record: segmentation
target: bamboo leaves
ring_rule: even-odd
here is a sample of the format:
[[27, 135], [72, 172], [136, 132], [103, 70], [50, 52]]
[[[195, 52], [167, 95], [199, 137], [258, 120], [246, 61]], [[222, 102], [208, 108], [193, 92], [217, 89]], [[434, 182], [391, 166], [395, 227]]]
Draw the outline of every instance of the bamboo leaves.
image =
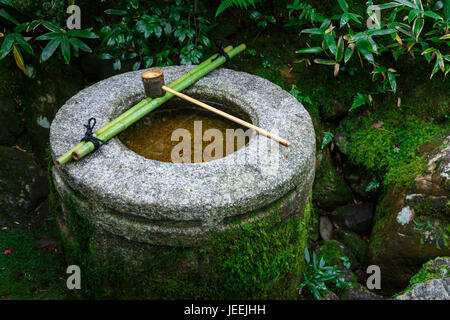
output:
[[89, 29], [81, 30], [73, 30], [65, 31], [50, 23], [42, 24], [51, 31], [36, 38], [36, 40], [49, 41], [42, 51], [40, 58], [41, 62], [47, 61], [56, 51], [59, 46], [62, 56], [66, 63], [70, 63], [71, 53], [71, 47], [75, 56], [78, 56], [80, 50], [88, 52], [91, 52], [90, 47], [78, 38], [94, 39], [98, 36]]
[[[390, 10], [389, 15], [378, 16], [376, 25], [365, 27], [357, 17], [351, 15], [351, 8], [345, 0], [337, 0], [338, 4], [343, 13], [324, 20], [321, 26], [304, 29], [301, 33], [307, 34], [311, 40], [321, 44], [320, 48], [312, 44], [307, 44], [308, 48], [295, 51], [301, 54], [326, 54], [327, 57], [313, 59], [315, 63], [334, 66], [334, 75], [337, 76], [340, 70], [351, 70], [342, 65], [350, 62], [356, 50], [362, 68], [364, 59], [374, 67], [373, 79], [382, 79], [382, 85], [378, 88], [378, 92], [397, 91], [397, 84], [396, 79], [398, 75], [394, 69], [382, 67], [376, 58], [386, 52], [390, 52], [396, 61], [401, 55], [408, 54], [412, 56], [417, 52], [422, 53], [428, 63], [435, 59], [431, 77], [440, 70], [446, 75], [450, 70], [450, 66], [445, 51], [450, 43], [450, 1], [438, 1], [434, 4], [420, 0], [397, 0], [377, 5], [376, 8], [380, 10]], [[366, 9], [370, 20], [373, 16], [373, 9], [369, 2]], [[309, 62], [311, 58], [301, 59]]]
[[[28, 77], [33, 77], [34, 73], [34, 68], [26, 65], [22, 54], [22, 50], [31, 55], [35, 54], [32, 44], [33, 37], [24, 37], [21, 32], [26, 32], [30, 33], [35, 31], [39, 26], [45, 27], [49, 32], [41, 35], [33, 40], [48, 41], [41, 54], [40, 61], [43, 62], [47, 60], [57, 51], [59, 46], [61, 49], [61, 54], [66, 63], [70, 62], [72, 48], [74, 55], [78, 56], [80, 50], [84, 51], [91, 52], [89, 46], [78, 38], [83, 38], [94, 39], [98, 36], [89, 29], [81, 30], [71, 30], [67, 31], [48, 21], [44, 20], [34, 20], [30, 22], [21, 23], [13, 17], [4, 9], [0, 9], [0, 18], [5, 19], [15, 25], [12, 31], [4, 36], [3, 42], [0, 48], [0, 59], [5, 58], [8, 54], [12, 52], [15, 61], [19, 69], [25, 73]], [[0, 0], [0, 4], [11, 5], [10, 0]]]

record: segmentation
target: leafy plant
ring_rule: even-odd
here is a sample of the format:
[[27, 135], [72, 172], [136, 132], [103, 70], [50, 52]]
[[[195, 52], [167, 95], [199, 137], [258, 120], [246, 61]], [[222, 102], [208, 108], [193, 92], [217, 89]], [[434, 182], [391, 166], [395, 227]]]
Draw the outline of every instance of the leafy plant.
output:
[[420, 241], [421, 244], [424, 244], [426, 240], [433, 240], [431, 237], [433, 234], [434, 236], [435, 245], [437, 249], [441, 249], [440, 244], [438, 243], [442, 242], [445, 247], [449, 248], [450, 228], [450, 224], [446, 224], [445, 227], [431, 222], [433, 221], [429, 219], [421, 222], [419, 221], [413, 220], [414, 224], [414, 230], [420, 233], [421, 236]]
[[377, 179], [375, 179], [369, 183], [368, 184], [365, 189], [366, 192], [371, 192], [369, 191], [375, 190], [379, 188], [380, 184]]
[[323, 149], [333, 140], [334, 136], [334, 134], [330, 132], [324, 132], [324, 135], [321, 146], [321, 149]]
[[255, 7], [255, 3], [259, 0], [222, 0], [219, 5], [218, 7], [215, 15], [216, 17], [222, 13], [226, 10], [231, 7], [238, 7], [242, 9], [246, 9], [251, 6]]
[[[370, 19], [375, 22], [375, 28], [368, 28], [365, 21], [357, 13], [352, 13], [351, 9], [345, 0], [338, 0], [342, 13], [322, 21], [319, 27], [305, 29], [300, 32], [309, 35], [311, 40], [318, 44], [296, 51], [302, 54], [324, 54], [328, 57], [314, 59], [315, 63], [333, 66], [335, 76], [337, 76], [341, 67], [349, 62], [354, 56], [358, 57], [362, 67], [364, 60], [373, 66], [373, 80], [382, 79], [382, 86], [378, 91], [385, 92], [388, 86], [395, 93], [397, 89], [396, 77], [398, 76], [395, 69], [384, 66], [375, 58], [390, 52], [396, 61], [400, 55], [418, 53], [424, 56], [426, 61], [430, 62], [435, 59], [434, 67], [431, 73], [431, 77], [440, 70], [446, 75], [450, 70], [450, 55], [443, 53], [445, 48], [449, 46], [450, 5], [448, 1], [444, 4], [439, 0], [433, 8], [428, 2], [423, 4], [422, 0], [417, 0], [413, 2], [406, 0], [397, 0], [376, 6], [381, 10], [391, 10], [389, 16], [380, 21], [371, 14]], [[371, 13], [373, 2], [367, 2], [367, 12]], [[444, 17], [438, 13], [445, 6]]]
[[262, 27], [264, 30], [268, 25], [270, 23], [275, 24], [276, 22], [276, 20], [274, 16], [269, 15], [265, 15], [260, 12], [255, 10], [250, 14], [250, 18], [254, 20], [255, 20], [256, 23], [258, 27]]
[[211, 28], [202, 16], [198, 15], [194, 6], [187, 1], [177, 0], [161, 7], [145, 5], [138, 0], [128, 0], [124, 10], [110, 9], [104, 12], [120, 20], [115, 23], [108, 23], [104, 18], [97, 18], [105, 26], [100, 29], [101, 44], [99, 48], [101, 59], [114, 60], [113, 66], [115, 70], [120, 70], [123, 62], [131, 62], [133, 70], [137, 70], [142, 66], [148, 68], [154, 65], [173, 65], [178, 59], [180, 64], [196, 64], [200, 62], [203, 56], [203, 50], [212, 44], [207, 34]]
[[372, 103], [372, 98], [371, 96], [367, 94], [363, 94], [358, 92], [355, 97], [352, 104], [351, 108], [348, 110], [351, 111], [357, 108], [358, 108], [363, 105], [371, 105]]
[[[313, 294], [315, 299], [320, 299], [325, 297], [325, 293], [329, 291], [329, 285], [341, 289], [343, 289], [350, 287], [351, 283], [345, 280], [342, 270], [336, 267], [325, 265], [326, 263], [322, 256], [319, 261], [316, 254], [317, 253], [313, 252], [312, 259], [308, 250], [308, 248], [305, 248], [305, 269], [303, 272], [304, 280], [298, 287], [300, 294], [304, 288], [305, 288]], [[346, 269], [350, 267], [349, 261], [344, 259]]]
[[314, 8], [309, 4], [303, 2], [299, 0], [294, 0], [293, 4], [288, 4], [286, 7], [289, 13], [289, 22], [284, 25], [288, 27], [293, 26], [299, 27], [307, 23], [322, 22], [326, 18], [321, 14], [317, 13], [315, 8]]
[[[8, 54], [12, 52], [17, 66], [21, 70], [29, 77], [34, 77], [35, 69], [31, 66], [25, 64], [21, 49], [30, 55], [34, 57], [35, 51], [30, 43], [34, 37], [25, 36], [21, 33], [37, 33], [40, 25], [50, 32], [37, 36], [34, 40], [48, 41], [40, 56], [40, 61], [43, 62], [49, 59], [56, 51], [60, 46], [60, 51], [65, 62], [69, 63], [72, 54], [78, 56], [80, 50], [84, 51], [91, 52], [90, 47], [79, 38], [87, 38], [92, 39], [97, 38], [97, 35], [89, 29], [79, 30], [66, 30], [46, 20], [37, 20], [21, 23], [13, 17], [4, 9], [0, 9], [0, 17], [4, 18], [15, 26], [9, 33], [1, 34], [0, 32], [0, 37], [4, 37], [0, 50], [0, 59], [5, 58]], [[0, 0], [0, 3], [11, 6], [10, 0]]]

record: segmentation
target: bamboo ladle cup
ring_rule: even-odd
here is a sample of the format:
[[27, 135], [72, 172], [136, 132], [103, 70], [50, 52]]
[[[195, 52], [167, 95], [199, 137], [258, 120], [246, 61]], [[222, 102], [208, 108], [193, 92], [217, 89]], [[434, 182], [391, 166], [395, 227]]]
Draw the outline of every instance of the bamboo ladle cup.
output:
[[142, 79], [144, 86], [146, 96], [152, 98], [164, 96], [166, 91], [180, 98], [195, 104], [203, 108], [219, 115], [243, 126], [251, 129], [288, 147], [290, 142], [280, 137], [254, 125], [220, 110], [200, 101], [172, 89], [164, 85], [164, 76], [161, 70], [156, 69], [147, 71], [142, 74]]

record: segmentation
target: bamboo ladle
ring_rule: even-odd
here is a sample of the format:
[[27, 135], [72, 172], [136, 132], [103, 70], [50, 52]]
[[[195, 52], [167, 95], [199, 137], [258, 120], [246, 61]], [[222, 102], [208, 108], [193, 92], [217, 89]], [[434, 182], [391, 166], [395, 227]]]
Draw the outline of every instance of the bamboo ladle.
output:
[[172, 89], [164, 85], [164, 76], [162, 71], [156, 69], [147, 71], [142, 74], [142, 79], [147, 97], [154, 98], [160, 97], [165, 95], [166, 91], [180, 98], [195, 104], [203, 108], [219, 115], [243, 126], [251, 129], [288, 147], [290, 142], [280, 137], [254, 125], [220, 110], [200, 101]]

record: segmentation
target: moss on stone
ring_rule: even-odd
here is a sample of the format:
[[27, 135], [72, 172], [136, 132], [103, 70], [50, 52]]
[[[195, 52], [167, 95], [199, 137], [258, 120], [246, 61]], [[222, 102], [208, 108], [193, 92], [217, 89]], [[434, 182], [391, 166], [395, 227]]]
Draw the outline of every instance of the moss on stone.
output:
[[419, 283], [423, 283], [429, 280], [435, 279], [439, 279], [443, 277], [443, 275], [450, 275], [450, 267], [446, 264], [438, 263], [444, 259], [448, 259], [448, 257], [438, 257], [425, 263], [418, 273], [415, 274], [410, 280], [408, 287], [393, 296], [394, 298], [407, 292], [411, 290], [413, 286]]
[[318, 153], [318, 164], [313, 187], [313, 191], [315, 202], [319, 207], [331, 210], [339, 206], [352, 201], [353, 197], [351, 191], [342, 177], [338, 175], [334, 166], [333, 166], [331, 158], [328, 152], [329, 151]]
[[62, 233], [63, 244], [68, 263], [79, 265], [82, 271], [82, 296], [89, 298], [154, 299], [265, 299], [295, 298], [297, 292], [296, 287], [299, 281], [304, 258], [303, 254], [308, 238], [309, 229], [313, 212], [309, 201], [300, 218], [282, 221], [278, 209], [283, 201], [292, 201], [292, 198], [282, 199], [272, 205], [268, 216], [250, 224], [240, 224], [224, 232], [211, 234], [210, 238], [197, 247], [191, 248], [180, 246], [168, 247], [152, 247], [146, 251], [145, 259], [135, 265], [126, 264], [116, 253], [100, 254], [96, 245], [98, 235], [94, 226], [85, 218], [87, 213], [79, 212], [81, 205], [77, 204], [77, 197], [72, 195], [63, 200], [69, 212], [65, 214], [63, 224], [68, 230]]
[[422, 157], [418, 157], [407, 164], [392, 166], [385, 176], [384, 185], [387, 187], [397, 184], [399, 188], [410, 189], [412, 186], [416, 177], [420, 176], [425, 170], [427, 166], [426, 159]]
[[368, 247], [367, 243], [357, 234], [353, 232], [346, 230], [341, 229], [335, 233], [336, 239], [340, 241], [343, 245], [347, 247], [361, 264], [365, 265], [367, 257]]
[[350, 249], [349, 249], [340, 242], [334, 239], [332, 240], [328, 240], [324, 241], [323, 245], [320, 246], [319, 256], [324, 258], [327, 263], [327, 265], [331, 265], [345, 270], [344, 261], [344, 257], [348, 257], [351, 265], [350, 268], [353, 269], [357, 268], [360, 264], [353, 254]]

